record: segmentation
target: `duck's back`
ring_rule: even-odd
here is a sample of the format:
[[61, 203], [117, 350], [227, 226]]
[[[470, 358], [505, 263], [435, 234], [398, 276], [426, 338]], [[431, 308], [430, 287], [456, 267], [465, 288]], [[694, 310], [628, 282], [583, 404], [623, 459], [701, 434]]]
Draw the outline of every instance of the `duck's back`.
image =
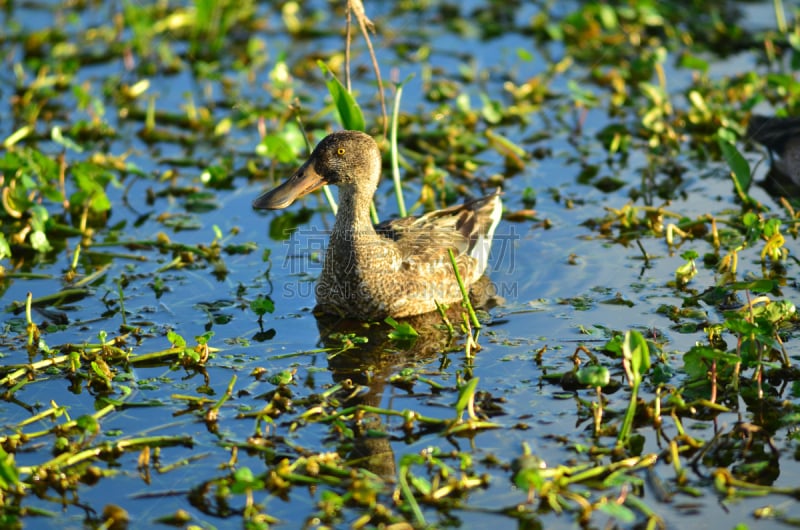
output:
[[492, 195], [457, 206], [429, 213], [417, 218], [408, 217], [385, 222], [375, 227], [375, 234], [353, 234], [348, 238], [337, 238], [331, 242], [317, 292], [318, 309], [324, 312], [362, 319], [381, 319], [387, 316], [399, 317], [425, 313], [436, 310], [436, 303], [449, 304], [460, 301], [461, 294], [450, 260], [448, 250], [452, 249], [463, 281], [468, 286], [480, 278], [486, 268], [493, 234], [501, 215], [502, 207], [498, 191]]

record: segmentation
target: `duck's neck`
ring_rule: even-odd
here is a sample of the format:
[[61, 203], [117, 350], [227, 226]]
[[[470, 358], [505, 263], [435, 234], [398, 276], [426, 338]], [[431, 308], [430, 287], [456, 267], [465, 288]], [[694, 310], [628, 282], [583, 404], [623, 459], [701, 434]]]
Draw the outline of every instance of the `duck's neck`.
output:
[[349, 185], [340, 186], [338, 211], [334, 225], [333, 231], [344, 237], [348, 241], [353, 241], [360, 238], [375, 236], [375, 232], [370, 215], [370, 208], [371, 200], [375, 190], [371, 188], [367, 189], [354, 187]]

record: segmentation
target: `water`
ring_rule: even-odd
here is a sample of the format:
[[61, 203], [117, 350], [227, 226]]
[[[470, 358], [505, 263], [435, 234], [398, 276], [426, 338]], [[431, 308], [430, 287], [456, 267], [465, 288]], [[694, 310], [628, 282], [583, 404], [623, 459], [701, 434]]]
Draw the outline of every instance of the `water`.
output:
[[[189, 436], [194, 446], [163, 448], [157, 458], [160, 466], [178, 465], [166, 473], [137, 468], [138, 451], [124, 453], [111, 464], [96, 463], [110, 474], [98, 486], [80, 485], [76, 493], [83, 508], [32, 497], [26, 504], [55, 512], [53, 518], [25, 520], [29, 527], [79, 527], [109, 502], [121, 505], [131, 514], [133, 527], [151, 525], [158, 518], [184, 508], [198, 521], [220, 527], [239, 527], [242, 522], [212, 504], [210, 494], [194, 495], [202, 483], [227, 475], [232, 446], [242, 444], [255, 432], [255, 420], [238, 414], [261, 409], [272, 386], [250, 374], [261, 368], [271, 375], [295, 369], [293, 392], [297, 400], [351, 377], [368, 386], [353, 401], [394, 410], [410, 409], [437, 418], [452, 417], [456, 382], [467, 373], [480, 378], [479, 389], [498, 408], [491, 419], [502, 427], [463, 438], [444, 438], [429, 432], [404, 440], [399, 417], [371, 417], [371, 428], [391, 435], [346, 454], [371, 454], [374, 473], [392, 477], [402, 456], [434, 447], [470, 453], [478, 472], [491, 475], [490, 486], [469, 493], [463, 509], [452, 514], [465, 529], [515, 523], [496, 509], [523, 503], [527, 493], [512, 486], [508, 470], [490, 461], [511, 462], [526, 441], [551, 467], [588, 461], [573, 444], [592, 445], [591, 419], [578, 400], [595, 401], [594, 391], [567, 392], [544, 376], [571, 370], [577, 346], [599, 347], [609, 338], [607, 330], [640, 329], [666, 338], [664, 363], [679, 371], [667, 385], [681, 386], [681, 355], [704, 335], [682, 332], [656, 309], [663, 304], [682, 307], [684, 294], [669, 285], [685, 248], [710, 249], [700, 240], [670, 250], [661, 237], [641, 240], [652, 261], [646, 267], [636, 243], [620, 244], [584, 224], [628, 203], [650, 161], [644, 150], [634, 150], [626, 163], [605, 164], [606, 153], [594, 135], [612, 121], [601, 107], [586, 113], [583, 132], [571, 142], [558, 110], [563, 94], [520, 123], [500, 125], [495, 130], [528, 149], [543, 148], [550, 152], [511, 176], [501, 156], [490, 150], [480, 153], [479, 180], [502, 174], [506, 212], [524, 209], [523, 190], [536, 190], [536, 221], [501, 222], [489, 275], [506, 301], [491, 311], [479, 340], [482, 349], [472, 360], [463, 356], [463, 336], [446, 345], [438, 334], [422, 339], [411, 352], [373, 338], [359, 356], [330, 360], [320, 348], [340, 345], [320, 334], [313, 309], [313, 281], [320, 269], [315, 229], [326, 230], [334, 219], [313, 197], [290, 209], [313, 208], [295, 240], [270, 239], [267, 227], [286, 212], [252, 212], [249, 202], [274, 182], [235, 176], [232, 187], [215, 190], [209, 211], [188, 211], [184, 187], [202, 189], [200, 178], [205, 167], [226, 162], [241, 176], [247, 163], [266, 164], [253, 154], [260, 137], [253, 117], [233, 121], [232, 131], [220, 141], [206, 137], [191, 147], [178, 142], [143, 143], [136, 135], [143, 122], [121, 118], [110, 98], [103, 118], [118, 131], [118, 137], [81, 153], [67, 152], [71, 162], [100, 151], [126, 156], [145, 176], [124, 175], [121, 187], [108, 189], [113, 206], [107, 223], [94, 241], [106, 240], [115, 224], [120, 241], [152, 240], [160, 232], [185, 245], [211, 244], [217, 226], [225, 244], [256, 243], [255, 252], [222, 255], [224, 274], [202, 259], [183, 268], [165, 268], [175, 256], [149, 248], [97, 247], [98, 252], [126, 252], [144, 260], [115, 258], [87, 297], [60, 308], [70, 323], [42, 335], [49, 346], [95, 342], [101, 330], [114, 337], [123, 323], [116, 280], [124, 276], [125, 321], [143, 329], [127, 343], [136, 355], [168, 348], [168, 329], [188, 339], [213, 330], [211, 345], [219, 349], [204, 373], [165, 364], [130, 369], [128, 404], [103, 419], [98, 440], [148, 436]], [[475, 82], [460, 82], [473, 108], [481, 107], [480, 94], [507, 103], [504, 82], [526, 80], [545, 71], [549, 63], [528, 35], [516, 32], [483, 42], [468, 30], [463, 38], [441, 28], [435, 9], [394, 17], [383, 3], [370, 14], [382, 28], [374, 38], [385, 77], [416, 76], [405, 87], [402, 112], [442, 119], [411, 127], [417, 131], [447, 126], [453, 104], [427, 101], [423, 96], [429, 83], [456, 79], [465, 68], [476, 74]], [[178, 75], [148, 75], [157, 110], [177, 112], [191, 100], [200, 106], [214, 102], [216, 117], [235, 116], [244, 104], [264, 108], [276, 102], [267, 89], [268, 73], [281, 53], [295, 70], [308, 54], [337, 52], [342, 45], [338, 36], [299, 41], [283, 31], [278, 13], [263, 5], [259, 9], [272, 26], [263, 36], [268, 60], [252, 77], [230, 68], [217, 78], [197, 79], [188, 69]], [[786, 497], [755, 498], [732, 503], [718, 498], [709, 480], [712, 465], [692, 469], [689, 481], [705, 493], [700, 499], [678, 494], [672, 503], [659, 502], [647, 480], [641, 498], [672, 526], [729, 528], [742, 521], [755, 528], [765, 523], [751, 517], [754, 509], [773, 502], [795, 518], [798, 510]], [[53, 401], [75, 418], [96, 411], [99, 393], [58, 375], [25, 385], [0, 407], [3, 426], [10, 427], [31, 415], [19, 402], [40, 410]], [[702, 165], [687, 158], [683, 181], [667, 208], [689, 218], [736, 208], [724, 165]], [[48, 258], [14, 264], [22, 270], [52, 274], [49, 280], [4, 279], [0, 285], [1, 305], [51, 293], [68, 284], [60, 276], [68, 269], [77, 239], [70, 238], [67, 249]], [[294, 426], [292, 414], [285, 414], [266, 433], [309, 451], [347, 451], [324, 424]], [[288, 528], [310, 521], [321, 495], [294, 487], [286, 500], [257, 491], [254, 499]], [[741, 402], [738, 413], [721, 414], [714, 421], [685, 419], [691, 434], [706, 441], [729, 434], [738, 420], [759, 423], [758, 405]], [[238, 377], [233, 396], [221, 409], [217, 432], [175, 394], [222, 396], [233, 376]], [[74, 83], [86, 82], [93, 92], [105, 84], [132, 83], [139, 78], [115, 59], [82, 70]], [[20, 337], [24, 316], [5, 312], [0, 340], [4, 365], [28, 362]], [[22, 6], [3, 16], [23, 33], [46, 28], [64, 17], [34, 6]], [[115, 10], [105, 6], [67, 16], [66, 31], [73, 36], [114, 16]], [[93, 118], [90, 110], [76, 111], [72, 93], [53, 95], [65, 111], [36, 133], [49, 134], [49, 126]], [[411, 393], [386, 381], [408, 367], [446, 387], [439, 394], [416, 382]], [[619, 190], [610, 193], [577, 181], [587, 165], [625, 182]], [[297, 72], [296, 88], [306, 108], [323, 109], [325, 90]], [[430, 46], [430, 60], [411, 63], [395, 52], [397, 44], [408, 40]], [[376, 119], [371, 73], [359, 73], [355, 83], [371, 121]], [[713, 61], [711, 77], [729, 76], [753, 64], [747, 57]], [[49, 436], [41, 447], [15, 454], [17, 466], [36, 465], [50, 459]], [[9, 90], [1, 92], [0, 138], [5, 138], [22, 125], [10, 118]], [[668, 60], [665, 64], [670, 91], [679, 95], [692, 77]], [[798, 462], [782, 457], [774, 485], [794, 488]], [[382, 219], [396, 214], [390, 183], [385, 177], [376, 197]], [[770, 6], [748, 6], [748, 28], [772, 27]], [[259, 295], [270, 295], [276, 306], [260, 326], [248, 303]], [[267, 468], [264, 455], [240, 450], [235, 463], [261, 473]], [[588, 69], [579, 65], [554, 81], [549, 89], [564, 94], [569, 80], [582, 81]], [[666, 447], [650, 427], [642, 427], [646, 452], [662, 453]], [[772, 432], [772, 442], [788, 456], [794, 446], [788, 431]], [[702, 267], [692, 284], [701, 290], [716, 283], [714, 270]], [[609, 410], [624, 413], [628, 390], [607, 394]], [[546, 527], [572, 527], [572, 517], [541, 514]], [[539, 9], [526, 3], [516, 14], [516, 24], [524, 27]], [[621, 362], [602, 357], [615, 381], [625, 382]], [[420, 178], [407, 181], [405, 199], [412, 204], [419, 196]], [[653, 471], [671, 486], [675, 472], [663, 461]], [[742, 275], [761, 269], [754, 253], [742, 259]], [[20, 60], [20, 45], [3, 44], [7, 64]], [[167, 222], [186, 215], [193, 228], [178, 231]], [[361, 45], [356, 46], [355, 66], [370, 64]], [[778, 208], [772, 198], [755, 188], [754, 198]], [[85, 275], [94, 269], [85, 254], [78, 269]], [[361, 512], [347, 508], [343, 524], [351, 524]], [[703, 306], [711, 322], [723, 319], [712, 306]], [[461, 5], [463, 13], [484, 6], [475, 0]], [[786, 285], [783, 296], [796, 300], [796, 286]], [[235, 86], [235, 97], [229, 97], [219, 78]], [[663, 434], [677, 436], [675, 424], [666, 422]], [[62, 149], [44, 141], [41, 147], [54, 155]], [[10, 69], [2, 74], [6, 87], [15, 83]], [[457, 180], [474, 194], [480, 191], [474, 183]], [[560, 44], [545, 47], [553, 55], [564, 53]], [[287, 177], [289, 168], [277, 167], [276, 180]], [[529, 136], [544, 130], [549, 135], [532, 143]], [[532, 60], [519, 59], [519, 48], [532, 52]], [[431, 522], [443, 516], [425, 508]], [[161, 294], [154, 286], [159, 280], [168, 288]], [[796, 361], [797, 353], [790, 341], [786, 346]], [[600, 445], [613, 446], [613, 438], [603, 438]], [[268, 132], [279, 127], [270, 117]], [[147, 194], [170, 191], [151, 200]], [[333, 124], [332, 115], [317, 118]], [[239, 495], [234, 510], [245, 502]]]

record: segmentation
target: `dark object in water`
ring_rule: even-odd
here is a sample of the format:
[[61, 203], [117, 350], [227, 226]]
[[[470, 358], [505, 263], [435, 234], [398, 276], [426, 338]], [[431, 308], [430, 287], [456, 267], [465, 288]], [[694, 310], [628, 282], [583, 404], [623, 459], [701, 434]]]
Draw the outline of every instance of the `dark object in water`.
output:
[[752, 115], [746, 134], [748, 138], [765, 146], [769, 151], [773, 169], [767, 179], [777, 179], [780, 184], [790, 184], [796, 187], [800, 186], [800, 117], [769, 117], [758, 115]]

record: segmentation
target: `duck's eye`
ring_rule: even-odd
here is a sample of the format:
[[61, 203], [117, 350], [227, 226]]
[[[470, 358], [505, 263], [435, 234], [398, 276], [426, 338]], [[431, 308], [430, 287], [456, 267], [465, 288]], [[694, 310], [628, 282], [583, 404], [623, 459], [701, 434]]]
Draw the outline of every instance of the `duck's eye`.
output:
[[341, 156], [345, 154], [346, 153], [346, 149], [341, 147], [337, 149], [337, 154]]

